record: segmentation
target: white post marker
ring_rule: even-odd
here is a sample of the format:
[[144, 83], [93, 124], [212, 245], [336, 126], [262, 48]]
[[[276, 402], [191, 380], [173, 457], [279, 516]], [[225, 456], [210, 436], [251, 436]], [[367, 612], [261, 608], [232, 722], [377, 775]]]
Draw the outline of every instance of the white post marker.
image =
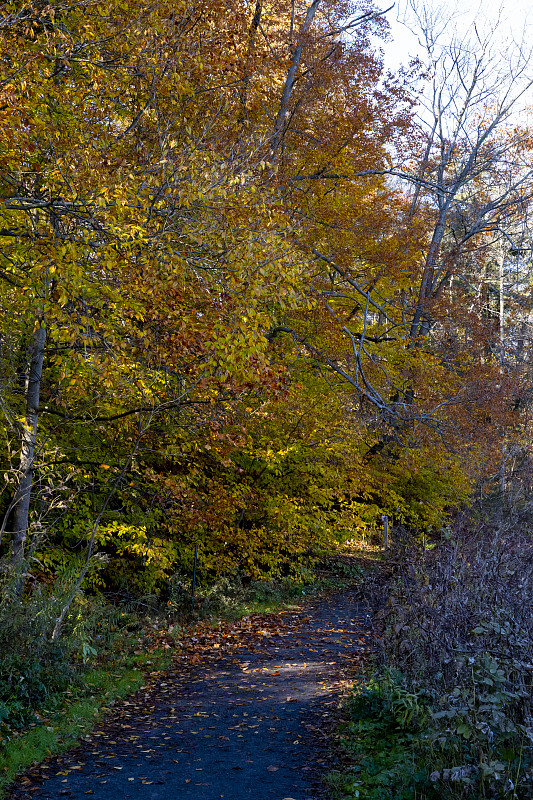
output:
[[382, 515], [382, 518], [384, 526], [384, 547], [385, 551], [389, 551], [389, 519], [388, 515]]

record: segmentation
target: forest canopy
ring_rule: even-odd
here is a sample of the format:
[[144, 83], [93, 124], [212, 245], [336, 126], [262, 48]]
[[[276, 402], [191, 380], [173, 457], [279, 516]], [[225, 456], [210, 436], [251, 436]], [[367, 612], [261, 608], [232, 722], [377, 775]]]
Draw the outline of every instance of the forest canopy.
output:
[[416, 534], [443, 526], [452, 510], [472, 497], [509, 486], [527, 488], [531, 281], [530, 266], [531, 133], [516, 113], [529, 89], [529, 54], [521, 47], [497, 59], [495, 30], [437, 46], [427, 19], [419, 15], [428, 55], [394, 74], [385, 72], [379, 41], [388, 37], [386, 16], [370, 3], [341, 0], [228, 2], [217, 0], [140, 3], [136, 0], [82, 2], [4, 3], [0, 8], [0, 337], [2, 504], [1, 544], [5, 574], [24, 592], [68, 575], [73, 589], [139, 595], [160, 592], [172, 576], [190, 573], [195, 545], [205, 579], [237, 571], [245, 577], [301, 575], [313, 559], [374, 528], [386, 513]]

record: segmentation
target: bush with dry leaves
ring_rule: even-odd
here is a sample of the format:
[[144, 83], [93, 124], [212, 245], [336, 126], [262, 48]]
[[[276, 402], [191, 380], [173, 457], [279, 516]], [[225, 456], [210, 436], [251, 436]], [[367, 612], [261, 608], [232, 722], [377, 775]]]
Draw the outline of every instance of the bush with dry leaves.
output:
[[436, 545], [420, 549], [404, 545], [395, 562], [388, 603], [378, 614], [382, 629], [382, 658], [389, 681], [390, 703], [394, 705], [390, 684], [391, 670], [396, 671], [396, 684], [405, 691], [416, 693], [426, 711], [426, 720], [417, 737], [431, 783], [446, 797], [459, 799], [484, 797], [529, 798], [533, 797], [533, 616], [531, 612], [533, 593], [533, 519], [529, 510], [512, 509], [505, 514], [498, 510], [490, 520], [475, 513], [458, 517]]

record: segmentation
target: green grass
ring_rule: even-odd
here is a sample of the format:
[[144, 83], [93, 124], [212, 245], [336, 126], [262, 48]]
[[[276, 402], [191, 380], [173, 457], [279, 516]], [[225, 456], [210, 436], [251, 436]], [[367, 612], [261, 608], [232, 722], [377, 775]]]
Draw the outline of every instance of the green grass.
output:
[[236, 621], [245, 616], [256, 613], [261, 614], [275, 614], [282, 610], [295, 610], [299, 608], [299, 604], [292, 603], [281, 601], [276, 601], [252, 603], [242, 603], [235, 607], [221, 611], [220, 618], [229, 621]]
[[[172, 649], [142, 649], [149, 642], [141, 635], [129, 636], [126, 630], [119, 630], [104, 641], [97, 661], [108, 665], [106, 669], [98, 666], [79, 665], [78, 685], [73, 685], [66, 691], [51, 691], [38, 709], [38, 717], [28, 709], [28, 718], [35, 720], [20, 730], [6, 730], [0, 754], [0, 798], [5, 796], [8, 787], [16, 777], [32, 765], [76, 746], [83, 737], [89, 734], [96, 724], [110, 709], [115, 702], [133, 694], [146, 682], [146, 674], [169, 669], [172, 659]], [[193, 619], [204, 618], [236, 620], [253, 613], [270, 614], [285, 608], [295, 608], [294, 601], [302, 597], [302, 588], [288, 585], [282, 586], [257, 586], [247, 592], [237, 592], [235, 597], [219, 595], [207, 602], [201, 597]], [[154, 620], [159, 628], [168, 626], [168, 620], [160, 617]]]
[[[172, 661], [172, 650], [142, 649], [149, 646], [153, 648], [153, 641], [143, 635], [141, 622], [136, 627], [137, 633], [133, 635], [125, 628], [119, 629], [119, 617], [115, 614], [116, 619], [101, 642], [97, 662], [107, 664], [107, 668], [78, 664], [77, 685], [71, 685], [68, 691], [50, 691], [42, 705], [38, 707], [38, 718], [29, 708], [27, 718], [35, 720], [21, 729], [7, 730], [0, 753], [0, 798], [4, 796], [8, 786], [30, 766], [74, 747], [110, 709], [114, 702], [133, 694], [146, 682], [146, 673], [166, 670]], [[232, 581], [204, 593], [200, 591], [192, 620], [210, 618], [215, 625], [218, 619], [233, 621], [254, 613], [273, 614], [285, 609], [296, 610], [304, 599], [324, 589], [336, 587], [341, 589], [354, 579], [361, 580], [361, 567], [342, 566], [338, 571], [330, 564], [327, 577], [307, 586], [289, 582], [256, 582], [245, 589]], [[168, 611], [182, 617], [185, 626], [191, 623], [190, 598], [184, 598], [183, 602], [172, 604]], [[160, 614], [152, 620], [159, 628], [169, 626], [169, 617]], [[135, 622], [133, 614], [128, 614], [125, 624]]]
[[[100, 668], [88, 670], [84, 677], [84, 687], [63, 699], [63, 705], [59, 710], [48, 712], [46, 708], [40, 710], [41, 723], [13, 735], [4, 745], [0, 754], [0, 797], [5, 796], [6, 791], [17, 775], [35, 763], [74, 747], [82, 737], [88, 734], [100, 718], [107, 713], [115, 702], [136, 692], [146, 681], [146, 667], [151, 671], [164, 670], [170, 666], [171, 656], [168, 650], [157, 650], [125, 658], [123, 662], [114, 664], [111, 672]], [[53, 697], [54, 704], [59, 698]]]
[[437, 800], [442, 796], [431, 783], [422, 756], [424, 743], [420, 727], [412, 718], [399, 720], [387, 699], [382, 695], [378, 686], [370, 682], [358, 688], [344, 709], [345, 719], [340, 729], [343, 769], [329, 774], [328, 782], [337, 800], [345, 800], [359, 798], [366, 800]]
[[[385, 680], [368, 678], [357, 687], [343, 709], [344, 718], [339, 731], [341, 768], [327, 776], [335, 800], [483, 800], [487, 798], [531, 799], [530, 762], [526, 754], [495, 742], [496, 757], [488, 763], [480, 764], [478, 748], [466, 737], [454, 731], [447, 725], [439, 727], [431, 708], [420, 692], [410, 692], [402, 682], [393, 683], [389, 677]], [[505, 778], [510, 775], [514, 778], [511, 785]]]

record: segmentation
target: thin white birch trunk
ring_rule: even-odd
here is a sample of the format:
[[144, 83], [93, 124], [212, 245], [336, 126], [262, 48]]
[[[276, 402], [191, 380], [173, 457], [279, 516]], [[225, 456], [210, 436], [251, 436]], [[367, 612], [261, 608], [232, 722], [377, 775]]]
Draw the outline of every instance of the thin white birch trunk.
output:
[[19, 470], [19, 482], [14, 498], [12, 524], [11, 559], [13, 564], [19, 563], [24, 556], [24, 551], [28, 528], [32, 481], [35, 453], [39, 411], [40, 388], [41, 384], [46, 336], [46, 327], [42, 321], [32, 335], [31, 345], [30, 362], [26, 380], [26, 403], [24, 427], [22, 433], [21, 450]]

